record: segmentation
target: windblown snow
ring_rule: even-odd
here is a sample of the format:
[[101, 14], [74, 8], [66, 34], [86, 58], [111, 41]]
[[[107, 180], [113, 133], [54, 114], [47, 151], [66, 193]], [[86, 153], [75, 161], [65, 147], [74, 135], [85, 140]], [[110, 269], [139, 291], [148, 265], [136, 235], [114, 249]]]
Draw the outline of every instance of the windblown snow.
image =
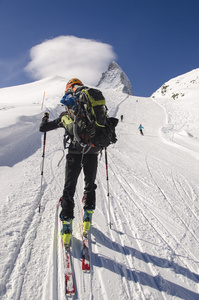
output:
[[[110, 116], [118, 117], [125, 116], [123, 121], [116, 127], [118, 142], [108, 148], [108, 168], [110, 196], [108, 198], [104, 153], [99, 159], [97, 182], [97, 207], [93, 216], [93, 222], [90, 234], [91, 262], [91, 272], [87, 274], [81, 272], [81, 233], [82, 211], [81, 203], [84, 179], [82, 173], [79, 179], [75, 196], [75, 218], [73, 223], [72, 256], [76, 293], [73, 299], [119, 299], [124, 300], [159, 299], [199, 299], [199, 187], [198, 183], [199, 143], [199, 127], [198, 86], [189, 85], [187, 94], [179, 99], [174, 99], [169, 95], [163, 99], [157, 92], [155, 98], [135, 97], [113, 89], [101, 88], [106, 98]], [[0, 89], [0, 179], [1, 183], [0, 220], [1, 231], [0, 238], [0, 299], [5, 300], [47, 300], [65, 299], [58, 227], [57, 205], [64, 185], [65, 157], [62, 141], [63, 129], [47, 132], [43, 181], [42, 185], [41, 212], [37, 212], [40, 199], [42, 151], [43, 135], [38, 130], [43, 111], [49, 111], [51, 120], [57, 117], [64, 109], [59, 103], [65, 89], [65, 79], [60, 77], [53, 77], [22, 86]], [[139, 135], [138, 127], [141, 123], [144, 128], [144, 136]], [[43, 109], [41, 111], [43, 96], [45, 96]], [[107, 226], [109, 222], [113, 223], [111, 229]]]

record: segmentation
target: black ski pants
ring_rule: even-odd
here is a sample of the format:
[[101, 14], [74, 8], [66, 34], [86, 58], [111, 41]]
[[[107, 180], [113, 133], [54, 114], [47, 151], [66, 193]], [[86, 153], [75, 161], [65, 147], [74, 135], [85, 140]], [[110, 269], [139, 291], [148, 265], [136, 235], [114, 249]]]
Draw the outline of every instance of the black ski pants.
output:
[[[74, 196], [78, 178], [83, 167], [84, 179], [85, 184], [84, 189], [84, 209], [90, 209], [94, 210], [96, 201], [95, 191], [97, 187], [95, 183], [98, 161], [98, 154], [85, 154], [82, 159], [82, 154], [78, 154], [68, 153], [66, 157], [65, 181], [62, 199], [62, 210], [61, 214], [67, 218], [74, 218], [74, 207], [75, 205], [74, 200]], [[81, 199], [78, 200], [81, 201]]]

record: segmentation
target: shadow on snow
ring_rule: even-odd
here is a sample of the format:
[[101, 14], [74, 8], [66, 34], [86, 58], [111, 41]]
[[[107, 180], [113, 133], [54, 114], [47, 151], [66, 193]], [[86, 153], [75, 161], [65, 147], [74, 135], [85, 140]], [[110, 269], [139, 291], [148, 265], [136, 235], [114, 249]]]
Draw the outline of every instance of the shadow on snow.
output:
[[[179, 297], [187, 300], [198, 299], [198, 294], [183, 287], [174, 283], [164, 279], [161, 275], [153, 276], [144, 272], [131, 270], [125, 266], [111, 259], [111, 258], [99, 256], [98, 254], [92, 253], [92, 264], [98, 267], [102, 267], [108, 269], [112, 272], [119, 274], [124, 277], [129, 281], [133, 281], [142, 285], [149, 286], [162, 292], [164, 292], [170, 295]], [[124, 253], [125, 256], [131, 255], [133, 259], [134, 257], [147, 263], [151, 263], [159, 267], [164, 268], [169, 268], [173, 270], [176, 274], [182, 275], [197, 283], [199, 282], [199, 275], [191, 272], [191, 271], [173, 262], [166, 259], [157, 257], [146, 253], [143, 253], [136, 249], [121, 245], [117, 243], [112, 241], [100, 231], [96, 228], [92, 227], [92, 233], [95, 237], [97, 242], [104, 245], [104, 246], [120, 253]]]

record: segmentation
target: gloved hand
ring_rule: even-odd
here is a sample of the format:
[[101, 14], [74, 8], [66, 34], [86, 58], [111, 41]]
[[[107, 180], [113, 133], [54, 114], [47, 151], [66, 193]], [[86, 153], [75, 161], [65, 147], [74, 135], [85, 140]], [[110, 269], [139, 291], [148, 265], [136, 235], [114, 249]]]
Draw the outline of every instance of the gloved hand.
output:
[[44, 120], [46, 122], [50, 121], [49, 120], [49, 113], [47, 112], [46, 111], [43, 115], [42, 120]]

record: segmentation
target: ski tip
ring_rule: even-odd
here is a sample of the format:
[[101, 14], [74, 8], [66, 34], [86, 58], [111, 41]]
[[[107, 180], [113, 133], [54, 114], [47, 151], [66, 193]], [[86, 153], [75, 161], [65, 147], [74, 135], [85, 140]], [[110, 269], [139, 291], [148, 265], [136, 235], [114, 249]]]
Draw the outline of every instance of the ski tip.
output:
[[70, 292], [72, 291], [66, 291], [66, 295], [68, 296], [72, 296], [75, 295], [75, 291]]
[[90, 273], [90, 269], [88, 270], [83, 270], [84, 273]]
[[75, 292], [72, 292], [68, 291], [70, 292], [66, 291], [66, 296], [74, 296], [75, 294]]
[[82, 267], [82, 271], [85, 273], [90, 273], [90, 264], [84, 264], [83, 262]]

